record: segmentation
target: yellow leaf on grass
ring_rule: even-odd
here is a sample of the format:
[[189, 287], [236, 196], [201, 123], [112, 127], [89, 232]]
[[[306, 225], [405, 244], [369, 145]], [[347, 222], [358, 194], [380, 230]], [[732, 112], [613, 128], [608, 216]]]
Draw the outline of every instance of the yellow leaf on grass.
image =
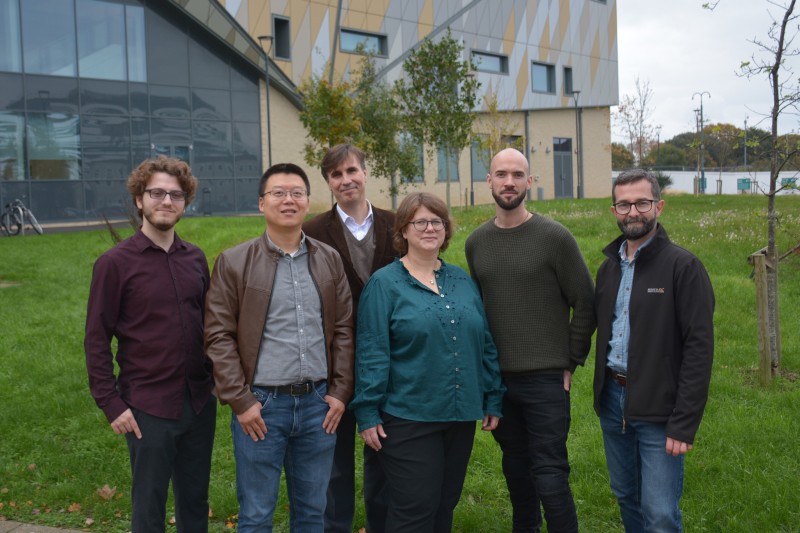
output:
[[67, 509], [67, 512], [74, 513], [72, 512], [77, 512], [81, 510], [81, 505], [78, 503], [71, 503]]

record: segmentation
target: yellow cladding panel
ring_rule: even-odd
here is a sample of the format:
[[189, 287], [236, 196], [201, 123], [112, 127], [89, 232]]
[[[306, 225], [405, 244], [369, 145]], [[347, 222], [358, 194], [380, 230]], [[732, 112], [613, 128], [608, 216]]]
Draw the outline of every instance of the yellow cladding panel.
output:
[[599, 33], [596, 33], [592, 48], [591, 57], [591, 83], [594, 84], [597, 76], [598, 71], [600, 67], [600, 37]]
[[[566, 41], [566, 37], [569, 29], [571, 15], [570, 2], [559, 2], [559, 25], [558, 34], [553, 37], [553, 41], [551, 41], [551, 47], [556, 50], [560, 50]], [[580, 36], [576, 36], [576, 40], [580, 40]]]
[[520, 63], [520, 66], [517, 70], [516, 89], [517, 99], [516, 105], [517, 109], [523, 108], [523, 103], [529, 87], [529, 75], [530, 69], [528, 66], [529, 61], [528, 56], [528, 51], [526, 48]]
[[550, 48], [550, 20], [549, 15], [543, 27], [539, 42], [538, 44], [539, 56], [538, 60], [543, 61], [547, 61], [548, 57], [548, 52]]
[[363, 11], [356, 11], [348, 9], [345, 15], [342, 20], [342, 26], [346, 28], [365, 29], [366, 13]]
[[424, 39], [432, 30], [434, 21], [433, 16], [433, 0], [426, 0], [421, 11], [418, 22], [418, 39]]
[[347, 3], [347, 9], [348, 13], [357, 12], [362, 13], [366, 13], [367, 11], [368, 0], [349, 0]]
[[608, 20], [608, 26], [607, 30], [608, 36], [608, 48], [607, 53], [608, 57], [615, 57], [613, 54], [613, 50], [617, 43], [617, 4], [615, 1], [614, 3], [611, 14]]
[[506, 53], [512, 50], [516, 39], [516, 8], [512, 7], [508, 21], [503, 39], [503, 49], [500, 51]]
[[380, 17], [385, 17], [387, 11], [392, 0], [368, 0], [367, 12], [370, 14], [382, 16]]
[[384, 18], [382, 15], [370, 14], [366, 14], [367, 23], [366, 30], [373, 32], [380, 32], [382, 28], [382, 25]]

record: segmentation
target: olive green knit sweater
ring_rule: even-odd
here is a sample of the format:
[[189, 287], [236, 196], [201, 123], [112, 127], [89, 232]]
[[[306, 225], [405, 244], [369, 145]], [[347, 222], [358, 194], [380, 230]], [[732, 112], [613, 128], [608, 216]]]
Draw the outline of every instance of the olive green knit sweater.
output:
[[496, 227], [493, 219], [483, 224], [470, 235], [466, 243], [466, 256], [470, 271], [481, 292], [493, 337], [499, 352], [501, 369], [504, 374], [545, 370], [574, 370], [577, 365], [582, 365], [588, 354], [595, 326], [593, 282], [585, 261], [572, 234], [562, 224], [535, 213], [531, 219], [514, 228], [504, 229]]

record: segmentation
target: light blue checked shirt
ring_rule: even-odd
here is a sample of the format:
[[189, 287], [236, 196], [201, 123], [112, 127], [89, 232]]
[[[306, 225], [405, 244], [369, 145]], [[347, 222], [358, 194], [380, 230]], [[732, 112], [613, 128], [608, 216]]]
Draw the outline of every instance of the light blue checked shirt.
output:
[[607, 354], [607, 365], [612, 371], [623, 374], [627, 374], [628, 354], [630, 335], [630, 326], [629, 307], [636, 260], [642, 249], [652, 241], [652, 237], [637, 249], [632, 260], [627, 259], [627, 241], [623, 240], [618, 251], [620, 260], [621, 279], [616, 300], [612, 324], [612, 331]]

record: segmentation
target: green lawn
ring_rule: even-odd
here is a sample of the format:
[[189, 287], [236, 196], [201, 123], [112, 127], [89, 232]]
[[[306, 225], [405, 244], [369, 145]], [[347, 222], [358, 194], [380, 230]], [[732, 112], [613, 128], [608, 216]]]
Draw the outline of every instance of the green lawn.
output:
[[[84, 315], [92, 264], [112, 244], [107, 231], [0, 238], [0, 333], [0, 518], [106, 532], [129, 531], [129, 467], [124, 439], [115, 435], [89, 395], [82, 346]], [[746, 257], [766, 244], [765, 198], [753, 196], [668, 196], [661, 220], [674, 241], [696, 253], [706, 264], [716, 291], [716, 353], [709, 405], [693, 451], [688, 455], [683, 503], [686, 531], [775, 532], [800, 531], [800, 384], [800, 327], [800, 257], [794, 255], [780, 264], [780, 298], [782, 311], [783, 375], [766, 391], [757, 385], [757, 339], [754, 315], [754, 290]], [[608, 486], [600, 429], [591, 405], [591, 380], [593, 357], [576, 373], [572, 397], [571, 478], [582, 532], [622, 531], [616, 504]], [[479, 432], [463, 495], [455, 517], [456, 532], [510, 532], [510, 509], [500, 466], [500, 454], [491, 436]], [[576, 236], [593, 273], [603, 260], [601, 250], [618, 232], [605, 200], [535, 202], [528, 207], [564, 223]], [[226, 531], [237, 510], [228, 407], [219, 409], [211, 488], [212, 531]], [[264, 231], [261, 217], [193, 218], [179, 223], [180, 236], [203, 247], [211, 265], [218, 252]], [[444, 258], [465, 267], [462, 244], [473, 228], [494, 213], [489, 206], [455, 211], [458, 229]], [[800, 196], [780, 197], [779, 250], [786, 250], [800, 241]], [[278, 506], [276, 531], [289, 531], [285, 498]], [[363, 507], [356, 517], [356, 527], [364, 527]], [[97, 492], [107, 484], [113, 491]]]

